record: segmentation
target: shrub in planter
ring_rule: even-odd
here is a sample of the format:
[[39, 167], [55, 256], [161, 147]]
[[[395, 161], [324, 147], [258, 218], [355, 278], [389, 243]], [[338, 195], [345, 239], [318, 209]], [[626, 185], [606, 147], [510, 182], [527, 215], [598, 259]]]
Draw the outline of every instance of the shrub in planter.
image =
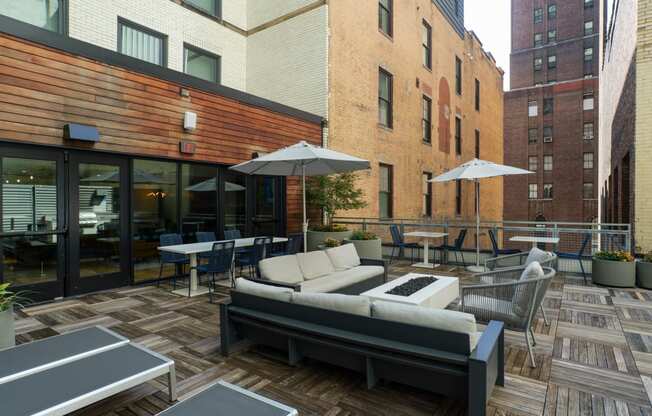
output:
[[648, 252], [642, 259], [636, 263], [636, 274], [637, 286], [648, 289], [652, 289], [652, 252]]
[[592, 277], [593, 282], [600, 285], [616, 287], [634, 287], [636, 282], [636, 264], [632, 255], [623, 251], [603, 251], [595, 254], [593, 258]]
[[345, 243], [352, 243], [356, 248], [356, 250], [360, 258], [382, 260], [382, 243], [380, 238], [374, 233], [362, 231], [354, 231], [349, 239], [345, 240]]
[[332, 238], [326, 238], [323, 242], [317, 245], [317, 249], [320, 250], [325, 250], [323, 249], [338, 247], [342, 245], [342, 243], [340, 240]]
[[21, 306], [20, 302], [24, 300], [20, 292], [13, 292], [8, 290], [10, 283], [3, 284], [0, 284], [0, 350], [15, 346], [15, 332], [13, 311], [15, 307], [19, 307]]

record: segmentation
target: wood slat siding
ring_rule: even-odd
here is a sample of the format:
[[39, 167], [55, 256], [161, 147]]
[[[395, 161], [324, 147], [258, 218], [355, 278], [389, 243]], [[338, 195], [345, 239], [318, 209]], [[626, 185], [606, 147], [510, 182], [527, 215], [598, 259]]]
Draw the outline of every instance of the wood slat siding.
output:
[[[319, 124], [239, 102], [233, 99], [191, 88], [183, 87], [190, 91], [190, 98], [180, 96], [180, 85], [62, 52], [0, 33], [0, 141], [6, 141], [102, 151], [133, 155], [206, 162], [230, 165], [249, 160], [253, 152], [268, 152], [304, 140], [321, 145], [321, 128]], [[97, 126], [102, 140], [97, 144], [69, 142], [63, 139], [63, 126], [69, 122]], [[288, 232], [300, 231], [300, 187], [297, 179], [289, 178], [287, 190]], [[190, 134], [183, 132], [183, 115], [187, 110], [198, 114], [198, 128]], [[179, 154], [179, 140], [187, 140], [196, 143], [196, 153], [192, 156]]]

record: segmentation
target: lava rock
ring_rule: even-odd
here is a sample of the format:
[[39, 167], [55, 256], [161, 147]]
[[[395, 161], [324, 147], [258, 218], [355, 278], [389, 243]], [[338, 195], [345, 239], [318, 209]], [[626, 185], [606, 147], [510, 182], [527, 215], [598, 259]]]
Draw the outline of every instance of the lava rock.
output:
[[433, 276], [424, 276], [415, 278], [414, 278], [386, 292], [388, 294], [408, 297], [431, 284], [435, 283], [438, 279]]

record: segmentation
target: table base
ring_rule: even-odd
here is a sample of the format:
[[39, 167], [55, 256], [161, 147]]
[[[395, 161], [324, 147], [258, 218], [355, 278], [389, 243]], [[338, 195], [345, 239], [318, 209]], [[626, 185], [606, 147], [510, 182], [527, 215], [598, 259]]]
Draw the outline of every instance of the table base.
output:
[[[198, 287], [194, 290], [190, 289], [190, 297], [195, 297], [207, 294], [209, 293], [209, 288], [205, 286], [196, 286]], [[178, 295], [188, 297], [188, 289], [187, 287], [185, 288], [179, 289], [172, 291], [172, 293]]]
[[423, 268], [430, 269], [436, 268], [440, 266], [441, 265], [436, 263], [432, 263], [426, 262], [428, 263], [421, 262], [420, 263], [416, 263], [411, 265], [411, 267], [419, 268]]
[[474, 266], [468, 266], [467, 265], [466, 270], [473, 273], [482, 273], [486, 271], [486, 268], [483, 266], [478, 266], [472, 265]]

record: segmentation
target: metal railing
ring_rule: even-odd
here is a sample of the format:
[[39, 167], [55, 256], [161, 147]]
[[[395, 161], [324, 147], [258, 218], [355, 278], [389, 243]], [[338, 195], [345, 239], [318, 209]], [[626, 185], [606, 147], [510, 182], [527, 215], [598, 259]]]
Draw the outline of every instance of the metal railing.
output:
[[[532, 247], [532, 243], [510, 242], [511, 237], [522, 236], [555, 237], [560, 239], [558, 244], [537, 244], [540, 248], [550, 251], [578, 254], [586, 236], [590, 236], [584, 253], [586, 257], [583, 263], [585, 270], [591, 271], [591, 256], [598, 251], [615, 250], [632, 251], [631, 224], [591, 223], [507, 221], [496, 222], [484, 221], [480, 223], [480, 235], [476, 237], [476, 223], [469, 221], [418, 219], [385, 219], [358, 217], [337, 217], [334, 221], [339, 224], [345, 224], [351, 229], [357, 229], [372, 232], [378, 235], [386, 245], [391, 246], [392, 240], [390, 230], [390, 225], [398, 225], [402, 233], [419, 230], [424, 231], [442, 232], [449, 234], [439, 244], [452, 244], [461, 230], [467, 229], [467, 237], [463, 245], [466, 263], [475, 263], [476, 238], [480, 239], [480, 263], [494, 255], [488, 231], [493, 232], [500, 247], [527, 251]], [[576, 260], [560, 261], [560, 271], [571, 272], [580, 272], [579, 264]], [[384, 254], [389, 254], [391, 248], [387, 247]]]

